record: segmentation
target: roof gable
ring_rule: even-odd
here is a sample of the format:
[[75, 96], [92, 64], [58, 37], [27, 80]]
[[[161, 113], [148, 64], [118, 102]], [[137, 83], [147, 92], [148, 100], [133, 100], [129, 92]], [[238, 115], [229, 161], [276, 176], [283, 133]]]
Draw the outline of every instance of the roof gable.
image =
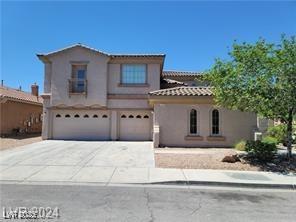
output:
[[111, 56], [108, 53], [98, 50], [94, 48], [89, 47], [85, 45], [78, 43], [79, 44], [72, 45], [58, 50], [47, 53], [37, 53], [37, 56], [40, 60], [45, 61], [46, 61], [48, 57], [52, 57], [52, 56], [65, 52], [76, 48], [80, 48], [88, 50], [92, 52], [100, 54], [106, 56]]
[[40, 60], [45, 61], [50, 57], [63, 52], [76, 48], [82, 48], [90, 51], [96, 53], [107, 56], [111, 58], [144, 58], [164, 58], [165, 56], [165, 54], [113, 54], [101, 51], [91, 47], [78, 43], [58, 50], [47, 53], [37, 53], [37, 56]]

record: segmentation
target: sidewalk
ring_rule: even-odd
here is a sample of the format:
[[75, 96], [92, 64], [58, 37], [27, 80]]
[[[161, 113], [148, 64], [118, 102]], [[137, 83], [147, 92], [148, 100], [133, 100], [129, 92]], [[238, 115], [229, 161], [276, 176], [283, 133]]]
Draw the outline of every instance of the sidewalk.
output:
[[100, 183], [105, 185], [114, 184], [161, 184], [214, 185], [244, 187], [278, 188], [296, 189], [296, 175], [294, 174], [285, 175], [277, 173], [265, 172], [243, 171], [215, 170], [181, 169], [159, 168], [140, 168], [118, 167], [103, 167], [91, 166], [87, 167], [67, 166], [16, 166], [6, 167], [2, 166], [0, 169], [0, 182], [24, 183], [41, 182], [39, 183], [54, 182], [85, 183]]

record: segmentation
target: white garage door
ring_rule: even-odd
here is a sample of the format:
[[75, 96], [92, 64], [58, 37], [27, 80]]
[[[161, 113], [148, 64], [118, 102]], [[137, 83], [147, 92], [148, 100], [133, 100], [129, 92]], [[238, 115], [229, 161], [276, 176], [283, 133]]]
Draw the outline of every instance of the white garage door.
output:
[[133, 140], [142, 141], [151, 140], [151, 127], [152, 125], [151, 112], [146, 112], [144, 111], [140, 112], [134, 111], [132, 112], [121, 112], [120, 115], [120, 129], [119, 136], [120, 140]]
[[63, 110], [61, 111], [55, 111], [53, 117], [53, 139], [60, 139], [81, 140], [110, 140], [110, 116], [108, 111], [69, 111]]

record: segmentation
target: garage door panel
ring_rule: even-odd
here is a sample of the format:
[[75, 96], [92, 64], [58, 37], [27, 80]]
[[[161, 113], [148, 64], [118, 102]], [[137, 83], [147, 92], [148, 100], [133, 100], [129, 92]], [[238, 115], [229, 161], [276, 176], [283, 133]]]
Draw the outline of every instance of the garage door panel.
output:
[[106, 112], [76, 111], [78, 112], [68, 111], [55, 111], [53, 119], [53, 139], [62, 139], [85, 140], [110, 140], [110, 115]]
[[151, 117], [151, 113], [149, 112], [144, 112], [138, 111], [140, 112], [121, 112], [120, 115], [120, 130], [119, 134], [120, 136], [120, 140], [127, 140], [144, 141], [151, 140], [152, 135], [151, 130], [152, 122]]

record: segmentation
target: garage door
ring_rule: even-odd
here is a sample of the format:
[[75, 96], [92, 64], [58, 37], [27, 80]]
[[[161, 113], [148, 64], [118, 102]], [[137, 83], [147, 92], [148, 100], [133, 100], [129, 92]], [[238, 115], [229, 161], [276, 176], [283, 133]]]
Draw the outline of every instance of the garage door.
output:
[[53, 139], [60, 139], [81, 140], [110, 140], [110, 116], [108, 112], [109, 111], [63, 111], [55, 111], [53, 118]]
[[151, 129], [152, 123], [151, 116], [151, 112], [138, 112], [134, 111], [136, 112], [121, 112], [120, 115], [120, 129], [119, 136], [120, 140], [133, 140], [142, 141], [151, 140]]

